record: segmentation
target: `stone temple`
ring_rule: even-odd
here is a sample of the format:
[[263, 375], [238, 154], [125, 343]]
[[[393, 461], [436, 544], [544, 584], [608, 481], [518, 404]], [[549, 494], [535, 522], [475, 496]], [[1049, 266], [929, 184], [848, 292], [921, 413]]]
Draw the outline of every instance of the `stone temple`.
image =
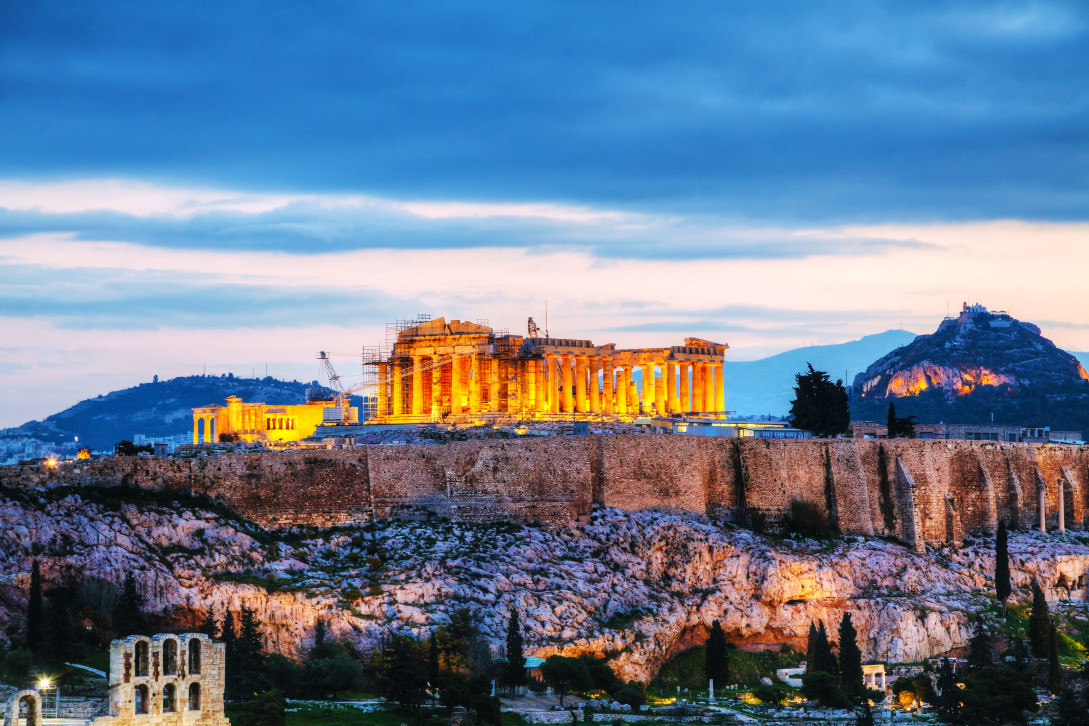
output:
[[388, 355], [377, 356], [369, 363], [377, 368], [377, 402], [375, 423], [419, 423], [438, 420], [450, 422], [513, 418], [521, 420], [635, 418], [646, 416], [724, 416], [723, 363], [727, 345], [689, 336], [682, 345], [649, 348], [619, 349], [613, 344], [596, 345], [590, 340], [534, 336], [537, 327], [530, 322], [529, 336], [512, 335], [481, 324], [438, 318], [400, 329]]

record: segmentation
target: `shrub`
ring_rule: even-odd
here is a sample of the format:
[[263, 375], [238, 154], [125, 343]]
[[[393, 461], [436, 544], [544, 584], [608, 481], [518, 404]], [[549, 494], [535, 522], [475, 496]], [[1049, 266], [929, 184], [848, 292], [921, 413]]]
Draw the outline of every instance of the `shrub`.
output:
[[32, 663], [32, 656], [30, 651], [26, 649], [21, 648], [10, 651], [6, 654], [3, 663], [4, 669], [8, 677], [14, 680], [21, 680], [26, 678], [30, 671]]

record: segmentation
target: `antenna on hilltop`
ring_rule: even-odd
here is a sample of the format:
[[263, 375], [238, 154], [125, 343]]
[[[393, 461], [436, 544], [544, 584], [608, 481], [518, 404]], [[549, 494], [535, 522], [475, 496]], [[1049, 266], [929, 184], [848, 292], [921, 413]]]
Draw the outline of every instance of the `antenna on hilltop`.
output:
[[545, 337], [548, 338], [550, 337], [549, 331], [548, 318], [548, 302], [546, 298], [545, 305]]

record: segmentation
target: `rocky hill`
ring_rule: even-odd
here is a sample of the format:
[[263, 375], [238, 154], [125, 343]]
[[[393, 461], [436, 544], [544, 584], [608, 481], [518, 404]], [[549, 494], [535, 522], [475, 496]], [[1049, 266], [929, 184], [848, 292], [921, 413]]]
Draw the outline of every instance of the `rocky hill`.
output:
[[305, 402], [306, 388], [317, 384], [280, 380], [270, 377], [259, 379], [244, 379], [231, 376], [189, 376], [140, 384], [83, 401], [42, 421], [32, 421], [15, 428], [0, 430], [0, 439], [31, 438], [53, 443], [70, 442], [78, 435], [81, 444], [96, 449], [110, 449], [121, 439], [132, 439], [136, 434], [165, 437], [185, 434], [192, 431], [192, 408], [213, 404], [222, 404], [227, 396], [236, 395], [247, 401], [261, 401], [278, 404], [297, 404]]
[[[788, 643], [802, 649], [810, 619], [836, 620], [851, 610], [866, 659], [913, 661], [964, 645], [971, 634], [970, 615], [990, 604], [993, 540], [977, 539], [958, 549], [931, 549], [920, 555], [885, 540], [853, 538], [828, 543], [771, 539], [695, 516], [598, 508], [581, 526], [550, 530], [512, 525], [472, 525], [448, 522], [386, 522], [373, 529], [350, 528], [309, 534], [265, 532], [221, 508], [196, 499], [126, 488], [87, 488], [0, 492], [0, 632], [20, 633], [33, 554], [41, 561], [47, 586], [69, 585], [79, 592], [103, 592], [103, 582], [117, 585], [126, 572], [134, 572], [148, 612], [166, 623], [194, 626], [209, 607], [220, 613], [246, 606], [258, 612], [270, 648], [293, 655], [308, 643], [317, 617], [331, 621], [333, 632], [368, 651], [393, 630], [424, 635], [457, 607], [472, 606], [492, 643], [501, 644], [510, 609], [521, 611], [529, 655], [592, 653], [604, 655], [622, 678], [649, 679], [671, 655], [703, 640], [711, 621], [719, 618], [732, 641], [740, 645]], [[1089, 541], [1081, 534], [1055, 536], [1015, 531], [1010, 540], [1015, 598], [1025, 599], [1032, 572], [1053, 602], [1085, 598], [1074, 583], [1089, 567]]]
[[1056, 347], [1036, 325], [1014, 319], [1011, 315], [965, 304], [960, 316], [943, 321], [933, 334], [923, 335], [879, 359], [856, 377], [852, 388], [852, 418], [884, 420], [889, 400], [895, 402], [898, 415], [915, 415], [921, 421], [943, 421], [970, 424], [1047, 425], [1055, 429], [1089, 430], [1089, 373], [1076, 357]]

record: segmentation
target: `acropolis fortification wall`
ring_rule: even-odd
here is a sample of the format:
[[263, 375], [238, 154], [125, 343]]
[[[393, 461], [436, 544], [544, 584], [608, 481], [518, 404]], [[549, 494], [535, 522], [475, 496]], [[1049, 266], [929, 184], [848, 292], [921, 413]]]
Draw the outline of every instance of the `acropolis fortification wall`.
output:
[[1041, 511], [1047, 529], [1084, 527], [1089, 480], [1089, 447], [981, 442], [901, 440], [824, 440], [780, 441], [647, 434], [551, 437], [454, 442], [442, 445], [376, 446], [346, 450], [237, 453], [188, 459], [120, 458], [72, 462], [51, 470], [38, 467], [0, 468], [0, 486], [27, 487], [99, 485], [187, 491], [218, 499], [268, 528], [299, 524], [327, 526], [394, 517], [447, 517], [475, 522], [502, 519], [559, 524], [587, 515], [595, 503], [625, 509], [665, 508], [734, 519], [774, 521], [789, 509], [792, 499], [805, 499], [824, 509], [846, 534], [893, 536], [918, 549], [926, 543], [960, 542], [968, 531], [992, 531], [1000, 519], [1021, 527], [1040, 527]]

